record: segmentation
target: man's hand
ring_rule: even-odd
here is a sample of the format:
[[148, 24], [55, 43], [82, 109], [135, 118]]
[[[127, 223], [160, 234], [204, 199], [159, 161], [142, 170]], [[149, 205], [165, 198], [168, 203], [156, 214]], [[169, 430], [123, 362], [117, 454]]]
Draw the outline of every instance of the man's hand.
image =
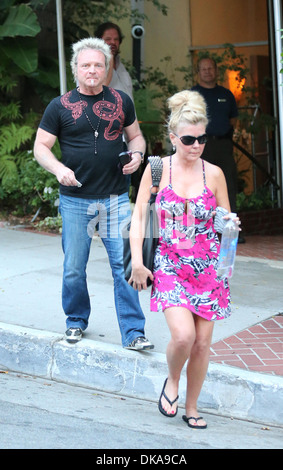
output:
[[65, 186], [79, 186], [78, 182], [73, 171], [63, 165], [62, 165], [58, 167], [58, 168], [55, 175], [59, 183]]
[[139, 167], [141, 163], [141, 157], [139, 153], [133, 153], [132, 155], [132, 159], [128, 164], [124, 165], [122, 170], [124, 175], [132, 174], [133, 173], [138, 170]]

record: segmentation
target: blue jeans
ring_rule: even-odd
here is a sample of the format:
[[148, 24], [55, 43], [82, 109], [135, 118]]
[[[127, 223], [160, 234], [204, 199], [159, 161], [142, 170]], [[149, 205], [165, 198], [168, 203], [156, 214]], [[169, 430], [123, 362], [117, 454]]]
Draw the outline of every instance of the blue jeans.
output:
[[145, 318], [139, 303], [138, 292], [133, 289], [124, 278], [123, 255], [123, 240], [121, 236], [121, 229], [131, 216], [128, 194], [125, 193], [119, 196], [115, 195], [105, 199], [85, 199], [60, 195], [60, 211], [63, 223], [62, 242], [64, 254], [64, 266], [62, 296], [62, 305], [67, 318], [66, 322], [67, 328], [77, 327], [86, 330], [91, 309], [86, 278], [86, 269], [93, 234], [98, 223], [99, 229], [99, 234], [107, 251], [114, 281], [114, 296], [116, 310], [123, 346], [127, 345], [137, 337], [144, 335]]

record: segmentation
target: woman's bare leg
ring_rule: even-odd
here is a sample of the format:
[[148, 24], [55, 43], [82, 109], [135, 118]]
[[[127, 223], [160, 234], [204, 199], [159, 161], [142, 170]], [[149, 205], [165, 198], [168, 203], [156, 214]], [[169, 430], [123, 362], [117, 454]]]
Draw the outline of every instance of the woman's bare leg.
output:
[[[197, 411], [197, 401], [203, 385], [208, 368], [210, 352], [210, 348], [213, 330], [214, 322], [206, 320], [198, 316], [195, 316], [196, 338], [191, 350], [190, 356], [187, 367], [187, 385], [186, 408], [186, 416], [188, 417], [192, 416], [199, 417], [199, 413]], [[203, 419], [196, 422], [192, 419], [191, 424], [201, 426], [206, 424]]]
[[[165, 310], [164, 312], [169, 329], [171, 334], [171, 338], [168, 344], [166, 353], [169, 372], [168, 373], [168, 379], [165, 389], [165, 393], [172, 402], [178, 395], [179, 382], [182, 369], [189, 356], [196, 337], [194, 319], [192, 313], [187, 309], [180, 307], [173, 307]], [[171, 407], [166, 399], [162, 397], [161, 403], [164, 410], [168, 413], [175, 414], [177, 406], [177, 401]]]

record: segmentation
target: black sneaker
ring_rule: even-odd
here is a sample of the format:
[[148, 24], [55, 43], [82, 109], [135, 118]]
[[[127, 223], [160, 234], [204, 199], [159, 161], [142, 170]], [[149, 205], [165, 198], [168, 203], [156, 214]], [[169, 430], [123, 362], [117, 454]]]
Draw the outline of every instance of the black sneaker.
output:
[[77, 328], [71, 327], [67, 329], [65, 333], [65, 337], [66, 341], [73, 344], [76, 343], [82, 339], [82, 330], [81, 328]]
[[125, 349], [135, 350], [137, 351], [141, 351], [151, 349], [155, 348], [154, 347], [154, 346], [148, 339], [143, 336], [139, 336], [141, 337], [138, 337], [131, 343], [127, 346], [125, 346]]

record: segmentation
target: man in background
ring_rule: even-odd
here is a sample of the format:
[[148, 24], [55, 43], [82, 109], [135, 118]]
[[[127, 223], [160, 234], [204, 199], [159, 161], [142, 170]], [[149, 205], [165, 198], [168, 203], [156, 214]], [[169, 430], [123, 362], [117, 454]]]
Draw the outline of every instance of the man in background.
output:
[[207, 127], [208, 142], [205, 147], [202, 157], [205, 160], [220, 167], [224, 173], [228, 189], [231, 211], [236, 213], [237, 175], [237, 169], [233, 154], [233, 142], [232, 144], [233, 131], [237, 120], [238, 112], [235, 98], [231, 91], [217, 84], [217, 66], [215, 62], [212, 58], [201, 58], [198, 63], [198, 84], [191, 89], [197, 91], [205, 98], [207, 104], [209, 123]]
[[131, 77], [125, 67], [122, 63], [120, 57], [120, 46], [122, 42], [123, 38], [121, 30], [119, 26], [111, 22], [107, 22], [100, 25], [95, 32], [95, 36], [104, 40], [110, 47], [113, 59], [110, 63], [110, 67], [108, 72], [106, 81], [105, 85], [111, 87], [115, 89], [121, 90], [128, 94], [133, 101], [133, 89]]

